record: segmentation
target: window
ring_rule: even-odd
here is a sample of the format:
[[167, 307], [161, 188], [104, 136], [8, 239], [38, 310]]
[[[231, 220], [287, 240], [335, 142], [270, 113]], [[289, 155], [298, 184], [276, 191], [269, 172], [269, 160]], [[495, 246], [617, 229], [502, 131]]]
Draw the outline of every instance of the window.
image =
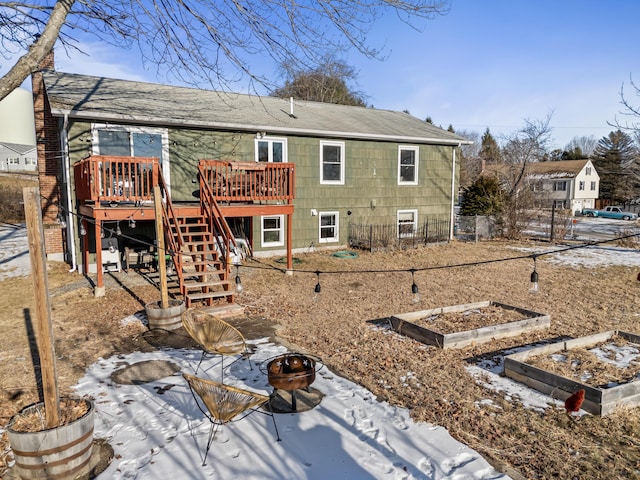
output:
[[19, 158], [9, 158], [8, 161], [8, 165], [19, 165]]
[[344, 169], [345, 165], [344, 154], [344, 142], [340, 142], [320, 141], [320, 180], [321, 184], [331, 184], [344, 185]]
[[414, 236], [417, 231], [417, 217], [418, 215], [417, 210], [399, 210], [397, 213], [397, 223], [398, 237], [402, 238]]
[[415, 146], [399, 146], [398, 165], [398, 184], [404, 184], [417, 185], [418, 181], [418, 169], [419, 147]]
[[565, 209], [566, 207], [566, 202], [563, 200], [554, 200], [553, 206], [558, 209]]
[[168, 129], [132, 126], [99, 124], [92, 124], [92, 137], [93, 153], [97, 155], [129, 156], [140, 157], [152, 157], [159, 158], [165, 182], [170, 183], [169, 155], [168, 142]]
[[567, 183], [566, 181], [555, 181], [553, 185], [553, 191], [566, 191]]
[[591, 175], [591, 167], [586, 167], [585, 172], [586, 175]]
[[543, 191], [543, 182], [539, 180], [537, 181], [532, 183], [531, 186], [531, 190], [535, 192], [539, 192]]
[[261, 231], [262, 247], [281, 246], [285, 244], [283, 240], [284, 236], [284, 219], [283, 215], [278, 215], [276, 216], [264, 216], [261, 220]]
[[36, 165], [37, 163], [37, 159], [34, 157], [26, 157], [25, 160], [25, 164], [28, 165]]
[[287, 143], [286, 139], [280, 138], [272, 138], [265, 137], [256, 139], [256, 162], [287, 162]]
[[580, 181], [579, 184], [579, 189], [580, 191], [584, 191], [585, 189], [585, 183], [584, 181]]
[[593, 180], [590, 184], [590, 189], [591, 191], [595, 191], [596, 189], [596, 182], [594, 181]]
[[339, 226], [338, 222], [339, 212], [320, 212], [319, 217], [319, 242], [322, 243], [335, 242], [339, 241]]

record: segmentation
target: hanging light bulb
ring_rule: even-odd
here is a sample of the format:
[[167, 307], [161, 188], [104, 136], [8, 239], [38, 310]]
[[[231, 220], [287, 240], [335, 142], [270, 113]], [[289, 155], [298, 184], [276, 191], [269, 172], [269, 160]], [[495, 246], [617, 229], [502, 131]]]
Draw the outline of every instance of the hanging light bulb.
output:
[[101, 238], [105, 238], [105, 233], [104, 229], [101, 223], [100, 228], [101, 226], [100, 235]]
[[318, 293], [319, 294], [321, 291], [321, 287], [319, 279], [320, 272], [318, 271], [316, 271], [317, 279], [317, 283], [314, 289], [315, 294], [316, 298]]
[[529, 290], [530, 293], [534, 294], [539, 292], [538, 274], [536, 268], [536, 258], [535, 256], [533, 257], [534, 263], [534, 268], [531, 274], [530, 278], [531, 286]]
[[236, 267], [236, 275], [235, 280], [236, 288], [236, 292], [239, 294], [243, 292], [243, 287], [239, 273], [239, 264], [237, 264]]
[[63, 215], [61, 212], [59, 212], [56, 218], [56, 223], [60, 225], [61, 228], [66, 228], [67, 225]]
[[120, 228], [119, 222], [118, 220], [116, 230], [115, 232], [117, 236], [123, 235], [122, 234], [122, 232]]
[[411, 269], [410, 271], [412, 276], [412, 284], [411, 288], [413, 296], [412, 301], [414, 303], [418, 303], [420, 300], [419, 290], [418, 286], [415, 281], [414, 275], [416, 270], [415, 269]]
[[110, 240], [108, 242], [108, 246], [109, 252], [113, 254], [114, 253], [117, 251], [116, 247], [113, 242], [114, 241]]
[[79, 234], [82, 236], [86, 236], [87, 232], [83, 221], [81, 221], [79, 230]]
[[129, 222], [129, 226], [131, 229], [135, 229], [136, 227], [136, 222], [133, 218], [133, 216], [131, 216]]

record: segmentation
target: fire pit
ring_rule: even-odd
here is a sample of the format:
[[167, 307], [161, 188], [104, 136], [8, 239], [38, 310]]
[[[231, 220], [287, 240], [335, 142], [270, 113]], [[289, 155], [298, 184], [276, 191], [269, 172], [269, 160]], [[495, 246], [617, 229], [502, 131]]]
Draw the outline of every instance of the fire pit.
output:
[[291, 408], [294, 413], [297, 409], [296, 390], [301, 389], [308, 390], [308, 387], [315, 381], [317, 369], [317, 359], [298, 353], [287, 353], [273, 358], [266, 363], [266, 372], [269, 384], [274, 387], [274, 394], [277, 389], [291, 391]]

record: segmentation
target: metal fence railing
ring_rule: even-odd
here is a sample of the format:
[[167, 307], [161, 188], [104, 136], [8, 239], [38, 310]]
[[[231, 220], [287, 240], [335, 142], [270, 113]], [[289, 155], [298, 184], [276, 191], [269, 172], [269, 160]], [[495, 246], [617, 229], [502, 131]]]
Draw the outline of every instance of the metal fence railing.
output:
[[348, 243], [350, 247], [359, 248], [374, 251], [381, 251], [395, 249], [415, 248], [419, 246], [435, 243], [441, 243], [449, 241], [450, 225], [450, 220], [439, 218], [427, 218], [422, 225], [414, 229], [404, 228], [400, 230], [396, 224], [349, 224], [349, 234]]

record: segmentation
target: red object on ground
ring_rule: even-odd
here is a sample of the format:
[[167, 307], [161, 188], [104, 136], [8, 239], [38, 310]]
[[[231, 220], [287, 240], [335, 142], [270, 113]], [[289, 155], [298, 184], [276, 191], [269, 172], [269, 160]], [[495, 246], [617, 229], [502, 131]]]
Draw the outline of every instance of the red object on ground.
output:
[[578, 412], [584, 400], [585, 396], [585, 389], [580, 389], [574, 393], [565, 400], [565, 408], [567, 411], [567, 413], [574, 412]]

